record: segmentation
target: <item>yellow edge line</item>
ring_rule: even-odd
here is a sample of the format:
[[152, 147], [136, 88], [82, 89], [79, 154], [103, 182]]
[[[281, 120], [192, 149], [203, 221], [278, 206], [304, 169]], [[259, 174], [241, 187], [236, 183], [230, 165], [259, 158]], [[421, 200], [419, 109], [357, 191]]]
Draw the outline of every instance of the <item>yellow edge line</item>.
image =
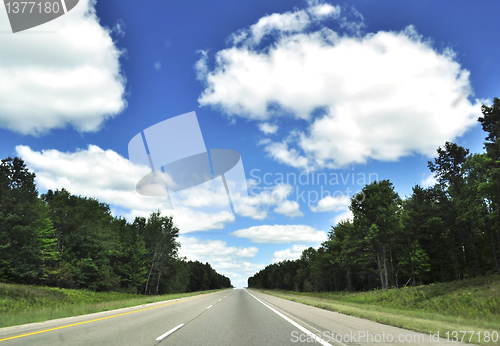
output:
[[179, 302], [183, 302], [194, 299], [211, 294], [217, 293], [215, 292], [211, 293], [205, 294], [195, 297], [191, 297], [184, 299], [182, 299], [172, 302], [156, 306], [145, 308], [138, 310], [122, 313], [110, 316], [95, 319], [87, 321], [76, 323], [58, 327], [43, 330], [29, 333], [0, 339], [0, 342], [4, 341], [23, 337], [38, 334], [56, 330], [62, 329], [70, 327], [89, 323], [107, 319], [125, 315], [134, 313], [147, 310], [165, 306], [174, 304]]

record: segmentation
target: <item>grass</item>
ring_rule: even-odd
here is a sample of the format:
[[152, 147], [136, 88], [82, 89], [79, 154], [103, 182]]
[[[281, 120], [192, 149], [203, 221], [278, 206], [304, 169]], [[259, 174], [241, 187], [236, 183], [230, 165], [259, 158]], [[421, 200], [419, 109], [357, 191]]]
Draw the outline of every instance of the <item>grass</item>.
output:
[[60, 288], [19, 285], [0, 283], [0, 328], [28, 323], [41, 322], [53, 319], [75, 316], [123, 308], [155, 302], [192, 296], [197, 294], [214, 292], [217, 290], [198, 292], [172, 294], [157, 296], [146, 296], [134, 294], [114, 292], [96, 292], [84, 290], [58, 289]]
[[[500, 334], [500, 276], [494, 275], [483, 277], [446, 283], [440, 283], [423, 286], [355, 293], [337, 292], [312, 293], [272, 290], [257, 290], [259, 291], [286, 299], [325, 309], [371, 320], [385, 324], [425, 333], [438, 333], [442, 336], [449, 331], [451, 339], [453, 331], [471, 331], [480, 332], [483, 337], [485, 331], [491, 332], [495, 331]], [[496, 342], [479, 341], [477, 334], [470, 342], [483, 345], [500, 345], [500, 339]]]

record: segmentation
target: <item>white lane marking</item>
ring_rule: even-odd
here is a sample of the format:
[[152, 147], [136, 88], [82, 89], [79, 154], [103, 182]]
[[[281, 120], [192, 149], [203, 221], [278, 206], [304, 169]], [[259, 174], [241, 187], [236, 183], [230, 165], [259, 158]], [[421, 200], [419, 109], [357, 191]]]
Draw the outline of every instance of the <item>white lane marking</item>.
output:
[[211, 308], [213, 305], [209, 305], [211, 306], [207, 307], [207, 310]]
[[246, 292], [262, 304], [281, 317], [293, 325], [300, 330], [308, 335], [310, 335], [313, 339], [314, 340], [320, 343], [321, 345], [326, 346], [332, 346], [332, 345], [307, 329], [303, 327], [283, 314], [272, 307], [268, 305], [250, 293], [246, 290], [244, 291]]
[[220, 302], [222, 299], [219, 299]]
[[179, 325], [165, 333], [160, 336], [156, 339], [157, 341], [161, 340], [174, 332], [183, 326], [185, 324], [179, 324]]

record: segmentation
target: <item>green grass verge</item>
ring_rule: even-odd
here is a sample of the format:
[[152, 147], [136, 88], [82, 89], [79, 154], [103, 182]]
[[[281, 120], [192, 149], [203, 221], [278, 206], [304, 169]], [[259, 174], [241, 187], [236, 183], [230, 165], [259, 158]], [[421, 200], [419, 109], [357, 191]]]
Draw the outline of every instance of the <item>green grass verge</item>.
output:
[[218, 291], [218, 290], [163, 295], [159, 296], [146, 296], [134, 294], [114, 292], [96, 292], [84, 290], [76, 290], [0, 283], [0, 328], [28, 323], [41, 322], [53, 319], [75, 316], [111, 310], [167, 300], [180, 298]]
[[[333, 292], [316, 293], [258, 289], [258, 291], [286, 299], [349, 315], [364, 318], [385, 324], [425, 333], [438, 333], [442, 336], [449, 331], [451, 339], [453, 331], [470, 331], [481, 332], [481, 337], [486, 332], [496, 331], [500, 335], [500, 275], [489, 276], [453, 282], [414, 287], [406, 287], [401, 289], [379, 290], [367, 292], [350, 293], [344, 292]], [[472, 338], [471, 343], [486, 345], [500, 345], [500, 339], [496, 342], [486, 342], [476, 336]], [[470, 333], [464, 340], [469, 339]]]

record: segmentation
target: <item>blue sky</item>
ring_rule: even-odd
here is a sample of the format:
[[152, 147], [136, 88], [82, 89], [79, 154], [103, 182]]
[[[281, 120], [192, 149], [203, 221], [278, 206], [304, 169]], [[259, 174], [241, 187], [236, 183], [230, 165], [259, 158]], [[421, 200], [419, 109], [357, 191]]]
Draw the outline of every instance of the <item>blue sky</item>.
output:
[[[475, 120], [480, 114], [480, 105], [500, 95], [498, 58], [500, 24], [495, 16], [500, 9], [498, 1], [464, 1], [451, 3], [447, 1], [250, 1], [158, 1], [82, 1], [63, 17], [20, 33], [12, 34], [4, 8], [0, 9], [0, 157], [21, 156], [36, 174], [40, 192], [64, 187], [74, 194], [93, 197], [110, 204], [114, 213], [132, 220], [135, 215], [147, 215], [164, 204], [137, 194], [134, 188], [138, 173], [128, 160], [128, 143], [137, 133], [159, 122], [195, 110], [206, 147], [239, 151], [250, 189], [246, 207], [225, 220], [211, 222], [212, 215], [186, 212], [173, 215], [181, 230], [182, 256], [209, 262], [220, 272], [229, 276], [238, 287], [246, 286], [246, 278], [273, 261], [297, 258], [304, 247], [319, 245], [339, 218], [348, 217], [348, 198], [372, 178], [391, 179], [402, 198], [410, 194], [412, 186], [433, 183], [426, 163], [446, 140], [454, 141], [476, 152], [481, 152], [484, 135]], [[322, 173], [329, 177], [327, 183], [312, 183], [312, 177]], [[292, 177], [302, 174], [302, 180], [294, 183]]]

